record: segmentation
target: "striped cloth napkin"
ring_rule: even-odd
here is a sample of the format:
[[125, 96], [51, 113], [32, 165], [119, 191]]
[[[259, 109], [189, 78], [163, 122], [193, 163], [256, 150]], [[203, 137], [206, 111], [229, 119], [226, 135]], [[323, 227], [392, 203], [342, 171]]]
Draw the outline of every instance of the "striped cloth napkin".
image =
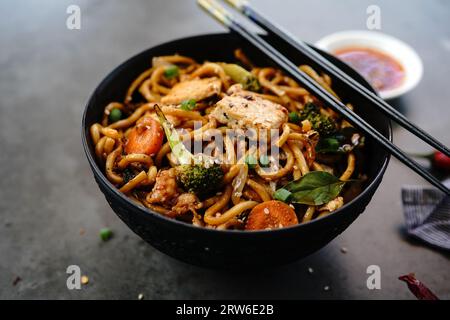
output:
[[[450, 197], [445, 195], [437, 189], [425, 188], [416, 186], [412, 187], [402, 187], [402, 197], [407, 233], [412, 236], [419, 239], [432, 246], [447, 250], [450, 250]], [[448, 188], [450, 184], [450, 178], [443, 182]]]

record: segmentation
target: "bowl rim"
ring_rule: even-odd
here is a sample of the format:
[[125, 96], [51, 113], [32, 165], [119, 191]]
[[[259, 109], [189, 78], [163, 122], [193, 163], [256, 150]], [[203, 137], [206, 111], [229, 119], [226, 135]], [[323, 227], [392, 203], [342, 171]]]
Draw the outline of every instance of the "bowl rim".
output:
[[[183, 40], [191, 40], [195, 38], [222, 37], [228, 37], [232, 34], [228, 32], [217, 32], [215, 33], [206, 33], [173, 39], [148, 48], [132, 56], [121, 63], [106, 75], [89, 96], [84, 109], [82, 117], [81, 130], [82, 142], [84, 151], [94, 175], [94, 179], [98, 177], [101, 181], [121, 202], [133, 207], [143, 216], [151, 215], [155, 218], [166, 224], [171, 224], [204, 233], [220, 235], [231, 235], [247, 237], [262, 235], [283, 233], [306, 227], [310, 225], [316, 224], [321, 221], [334, 219], [343, 211], [365, 196], [382, 178], [389, 163], [391, 154], [387, 153], [381, 165], [380, 169], [361, 193], [333, 213], [307, 222], [278, 229], [245, 231], [239, 230], [219, 230], [195, 226], [178, 220], [167, 217], [135, 203], [116, 188], [106, 177], [106, 176], [100, 168], [90, 151], [87, 139], [87, 133], [88, 133], [86, 120], [87, 112], [90, 107], [98, 89], [107, 83], [129, 63], [142, 55], [145, 55], [148, 51], [163, 47], [171, 43]], [[392, 130], [391, 121], [387, 118], [388, 126], [388, 139], [392, 142]], [[322, 51], [316, 47], [310, 45], [313, 49]]]
[[[377, 92], [382, 98], [387, 100], [397, 98], [411, 91], [419, 84], [422, 79], [424, 71], [423, 62], [419, 55], [413, 47], [404, 41], [393, 36], [379, 31], [361, 30], [343, 30], [326, 35], [314, 43], [316, 47], [334, 56], [333, 51], [337, 49], [341, 49], [351, 47], [361, 47], [372, 48], [382, 52], [394, 58], [397, 62], [401, 64], [407, 74], [403, 82], [397, 87], [382, 91]], [[397, 48], [401, 48], [404, 54], [400, 60], [400, 55], [393, 48], [386, 49], [394, 44]], [[404, 55], [407, 55], [409, 62], [405, 63]], [[349, 41], [354, 41], [353, 45], [346, 43]], [[366, 44], [361, 44], [362, 40]]]

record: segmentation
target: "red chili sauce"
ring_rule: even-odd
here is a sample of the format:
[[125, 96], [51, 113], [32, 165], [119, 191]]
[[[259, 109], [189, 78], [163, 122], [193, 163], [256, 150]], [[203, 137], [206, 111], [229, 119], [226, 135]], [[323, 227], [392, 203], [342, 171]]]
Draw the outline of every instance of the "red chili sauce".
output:
[[396, 88], [401, 84], [405, 76], [404, 68], [398, 61], [382, 52], [373, 49], [365, 48], [344, 48], [346, 49], [341, 49], [334, 52], [335, 55], [358, 71], [361, 74], [371, 83], [373, 87], [379, 91], [384, 91]]

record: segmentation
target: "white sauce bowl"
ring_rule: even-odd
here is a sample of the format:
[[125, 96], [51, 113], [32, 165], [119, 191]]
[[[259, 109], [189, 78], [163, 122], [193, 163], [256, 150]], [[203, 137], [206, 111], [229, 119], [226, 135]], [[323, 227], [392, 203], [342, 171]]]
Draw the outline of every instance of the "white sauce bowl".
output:
[[423, 73], [423, 65], [421, 59], [411, 46], [393, 37], [379, 32], [371, 31], [343, 31], [326, 36], [315, 43], [317, 47], [333, 55], [336, 51], [352, 47], [373, 49], [386, 54], [396, 60], [403, 67], [405, 74], [403, 81], [399, 86], [392, 89], [385, 90], [378, 92], [383, 99], [392, 99], [400, 96], [413, 89], [421, 80]]

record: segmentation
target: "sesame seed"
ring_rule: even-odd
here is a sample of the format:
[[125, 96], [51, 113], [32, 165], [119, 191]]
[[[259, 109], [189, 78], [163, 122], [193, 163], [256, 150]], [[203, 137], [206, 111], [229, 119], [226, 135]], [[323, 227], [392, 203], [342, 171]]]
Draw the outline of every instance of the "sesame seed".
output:
[[138, 300], [143, 300], [144, 298], [144, 296], [141, 292], [138, 296]]
[[325, 291], [329, 291], [330, 289], [330, 287], [328, 286], [324, 286], [323, 290]]
[[268, 215], [270, 212], [268, 208], [264, 208], [264, 210], [263, 210], [266, 215]]
[[313, 268], [309, 267], [308, 269], [308, 273], [310, 273], [310, 274], [314, 273], [314, 272]]
[[340, 250], [341, 252], [345, 254], [346, 252], [347, 254], [348, 250], [346, 247], [342, 247]]
[[84, 286], [85, 285], [89, 283], [89, 278], [85, 275], [84, 274], [81, 278], [81, 282]]

